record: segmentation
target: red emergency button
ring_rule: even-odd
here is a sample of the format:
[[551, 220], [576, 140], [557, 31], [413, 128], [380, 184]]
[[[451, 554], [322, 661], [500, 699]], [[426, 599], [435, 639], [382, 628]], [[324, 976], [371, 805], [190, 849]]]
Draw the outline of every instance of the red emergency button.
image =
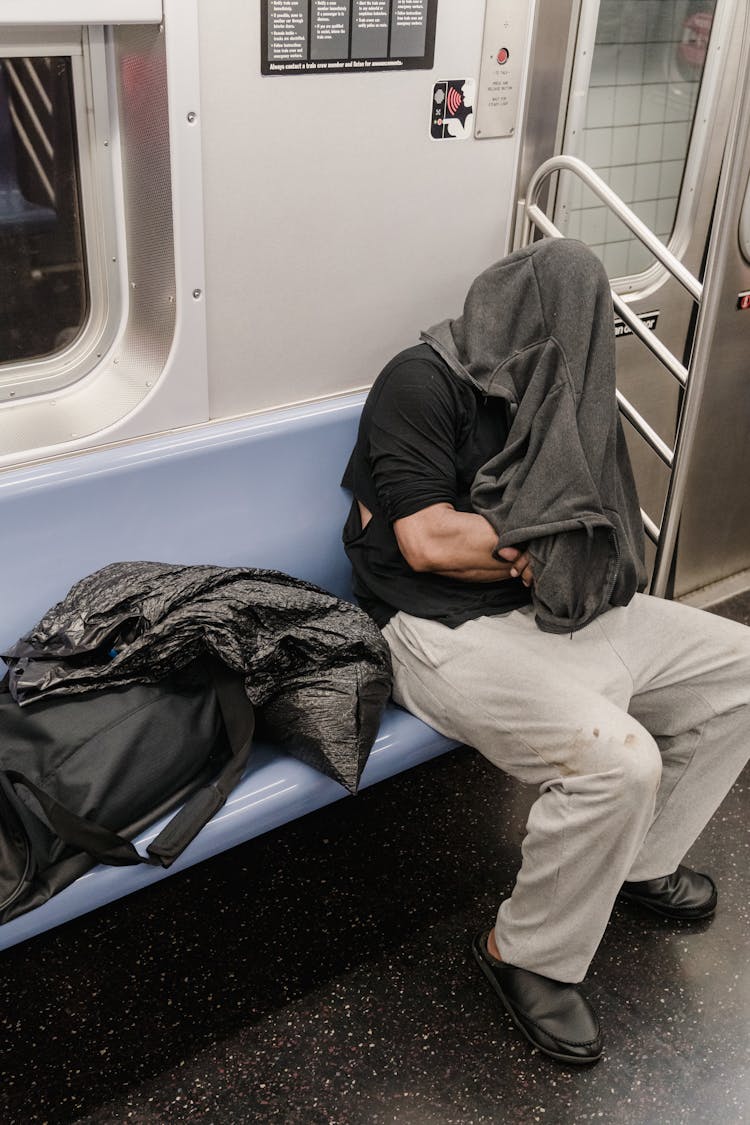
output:
[[738, 294], [737, 308], [741, 310], [750, 310], [750, 291], [749, 291]]
[[498, 64], [502, 65], [506, 63], [510, 57], [508, 49], [503, 47], [498, 52], [496, 57]]

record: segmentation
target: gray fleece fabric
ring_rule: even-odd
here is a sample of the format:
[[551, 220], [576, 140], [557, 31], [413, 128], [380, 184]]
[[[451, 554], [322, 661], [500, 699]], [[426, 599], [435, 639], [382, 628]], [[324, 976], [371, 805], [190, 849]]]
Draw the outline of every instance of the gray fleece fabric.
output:
[[459, 378], [467, 379], [487, 395], [506, 399], [512, 420], [506, 446], [477, 472], [471, 493], [474, 509], [486, 517], [498, 534], [497, 548], [527, 546], [530, 552], [535, 580], [532, 593], [537, 625], [544, 631], [563, 633], [578, 630], [612, 606], [627, 604], [646, 583], [643, 530], [638, 500], [615, 397], [615, 345], [612, 302], [608, 279], [598, 258], [580, 242], [564, 239], [544, 239], [511, 254], [482, 273], [469, 288], [462, 317], [440, 323], [421, 334]]

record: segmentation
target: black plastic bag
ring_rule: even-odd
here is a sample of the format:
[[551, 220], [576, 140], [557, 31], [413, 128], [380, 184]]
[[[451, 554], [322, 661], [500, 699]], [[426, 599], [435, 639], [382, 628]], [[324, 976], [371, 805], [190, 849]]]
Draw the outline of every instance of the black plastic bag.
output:
[[98, 687], [154, 682], [202, 657], [212, 656], [243, 676], [246, 694], [258, 712], [267, 705], [266, 727], [291, 752], [355, 791], [379, 725], [380, 716], [391, 689], [390, 650], [376, 625], [362, 610], [307, 582], [273, 570], [176, 565], [150, 562], [124, 562], [110, 565], [81, 580], [4, 658], [11, 667], [11, 690], [19, 702], [91, 690]]

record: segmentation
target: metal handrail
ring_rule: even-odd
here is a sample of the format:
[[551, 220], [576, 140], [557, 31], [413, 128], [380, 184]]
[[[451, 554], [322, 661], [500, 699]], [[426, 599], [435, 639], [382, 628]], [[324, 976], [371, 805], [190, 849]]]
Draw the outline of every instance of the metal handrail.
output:
[[582, 159], [563, 154], [545, 161], [531, 177], [527, 192], [527, 210], [536, 204], [543, 181], [554, 172], [570, 171], [584, 181], [591, 191], [599, 197], [685, 288], [696, 301], [700, 301], [703, 289], [702, 285], [650, 229], [591, 168]]
[[[561, 155], [545, 161], [533, 175], [528, 185], [522, 244], [529, 244], [532, 224], [553, 237], [565, 237], [536, 203], [544, 181], [551, 175], [561, 171], [567, 171], [579, 177], [632, 232], [685, 288], [695, 301], [700, 302], [703, 290], [702, 285], [664, 245], [637, 216], [588, 165], [576, 157]], [[612, 294], [615, 309], [623, 320], [679, 382], [684, 387], [687, 381], [687, 369], [662, 342], [636, 315], [614, 290]]]

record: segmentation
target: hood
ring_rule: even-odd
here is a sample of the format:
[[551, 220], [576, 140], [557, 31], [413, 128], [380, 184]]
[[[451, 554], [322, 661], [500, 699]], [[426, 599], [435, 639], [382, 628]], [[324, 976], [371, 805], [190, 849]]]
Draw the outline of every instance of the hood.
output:
[[[509, 379], [501, 377], [500, 369], [514, 353], [549, 334], [540, 302], [535, 270], [531, 258], [532, 244], [491, 265], [474, 280], [467, 294], [461, 316], [443, 321], [422, 332], [421, 339], [432, 347], [458, 376], [469, 382], [483, 394], [501, 397], [512, 403], [518, 401]], [[523, 309], [523, 324], [518, 324], [517, 309]], [[514, 310], [515, 320], [511, 320], [506, 310]], [[526, 258], [525, 267], [517, 268]]]

